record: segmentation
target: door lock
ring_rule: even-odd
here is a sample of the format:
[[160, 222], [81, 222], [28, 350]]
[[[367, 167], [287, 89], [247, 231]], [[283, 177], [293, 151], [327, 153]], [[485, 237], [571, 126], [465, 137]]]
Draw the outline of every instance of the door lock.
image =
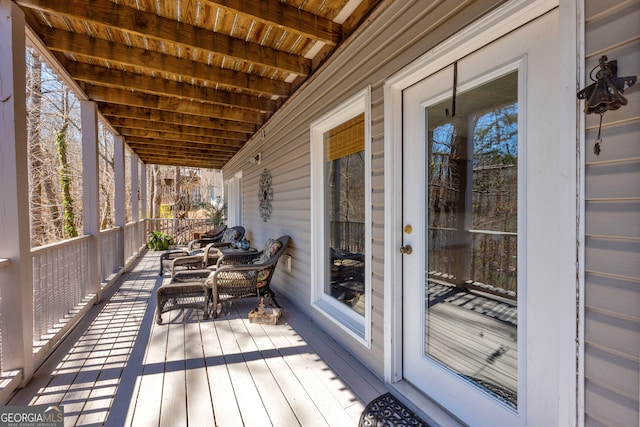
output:
[[412, 246], [408, 245], [407, 245], [400, 247], [400, 252], [403, 254], [408, 255], [412, 253]]

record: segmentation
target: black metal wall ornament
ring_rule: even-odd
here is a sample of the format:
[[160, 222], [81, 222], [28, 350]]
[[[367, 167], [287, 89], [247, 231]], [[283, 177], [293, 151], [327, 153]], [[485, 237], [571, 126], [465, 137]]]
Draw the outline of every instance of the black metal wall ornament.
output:
[[[617, 77], [617, 60], [608, 61], [608, 57], [603, 55], [599, 60], [599, 65], [593, 68], [589, 75], [590, 79], [594, 82], [577, 93], [577, 98], [586, 100], [584, 110], [586, 114], [596, 113], [600, 115], [600, 121], [598, 131], [598, 135], [594, 147], [594, 153], [599, 156], [601, 149], [600, 145], [602, 141], [601, 136], [602, 119], [605, 111], [616, 110], [628, 103], [627, 99], [622, 95], [626, 89], [636, 84], [637, 76]], [[601, 68], [597, 71], [595, 80], [593, 77], [593, 73], [598, 67]]]
[[272, 211], [272, 207], [271, 203], [273, 199], [272, 178], [270, 172], [265, 168], [262, 173], [260, 177], [259, 184], [259, 205], [260, 215], [265, 223], [271, 216]]

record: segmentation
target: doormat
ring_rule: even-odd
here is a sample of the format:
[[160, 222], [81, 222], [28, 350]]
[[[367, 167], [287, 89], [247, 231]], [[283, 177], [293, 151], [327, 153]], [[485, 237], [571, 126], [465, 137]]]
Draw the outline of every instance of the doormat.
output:
[[365, 408], [360, 418], [359, 427], [402, 427], [406, 426], [423, 427], [429, 427], [429, 425], [420, 418], [389, 392], [378, 397], [369, 403]]

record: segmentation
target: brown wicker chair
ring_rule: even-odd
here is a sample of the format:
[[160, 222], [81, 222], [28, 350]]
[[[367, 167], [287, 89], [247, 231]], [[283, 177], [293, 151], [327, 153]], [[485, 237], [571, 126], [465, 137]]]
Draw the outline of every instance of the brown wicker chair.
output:
[[235, 263], [232, 257], [222, 257], [218, 262], [214, 271], [210, 274], [205, 283], [210, 290], [211, 307], [208, 308], [215, 318], [218, 312], [217, 303], [237, 298], [268, 296], [272, 305], [279, 306], [270, 287], [270, 283], [279, 258], [284, 253], [290, 240], [290, 236], [283, 236], [275, 240], [269, 239], [264, 248], [254, 259], [252, 263]]
[[184, 268], [191, 269], [200, 269], [215, 263], [220, 255], [216, 248], [230, 247], [233, 242], [238, 242], [243, 239], [245, 232], [245, 228], [241, 226], [235, 226], [225, 230], [220, 241], [209, 243], [203, 248], [198, 249], [188, 252], [184, 252], [180, 255], [174, 256], [165, 260], [161, 260], [161, 269], [160, 276], [167, 263], [172, 277], [178, 269]]
[[207, 244], [212, 243], [220, 242], [227, 227], [227, 225], [220, 225], [203, 234], [200, 238], [189, 242], [186, 247], [182, 247], [178, 249], [172, 249], [160, 255], [160, 262], [159, 275], [162, 276], [165, 270], [169, 270], [172, 262], [175, 258], [188, 256], [197, 254], [197, 250], [202, 250]]

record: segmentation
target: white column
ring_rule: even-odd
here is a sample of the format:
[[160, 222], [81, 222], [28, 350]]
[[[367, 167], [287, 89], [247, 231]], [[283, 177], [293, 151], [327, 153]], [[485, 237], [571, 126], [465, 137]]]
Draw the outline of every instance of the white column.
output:
[[146, 163], [140, 163], [140, 182], [141, 204], [141, 219], [146, 220], [148, 216], [147, 217], [148, 205], [148, 196], [147, 173], [147, 167]]
[[114, 164], [115, 186], [114, 202], [115, 216], [115, 226], [119, 228], [119, 234], [118, 257], [121, 266], [125, 267], [124, 242], [124, 229], [126, 221], [125, 216], [125, 165], [124, 138], [121, 136], [114, 136]]
[[147, 230], [147, 210], [148, 206], [147, 189], [147, 166], [144, 162], [140, 162], [140, 193], [141, 197], [140, 201], [141, 207], [141, 216], [140, 233], [142, 241], [141, 244], [146, 242]]
[[139, 200], [140, 196], [139, 187], [139, 171], [138, 164], [139, 166], [138, 156], [132, 153], [130, 158], [131, 168], [131, 193], [132, 201], [131, 199], [132, 215], [132, 222], [137, 223], [140, 217], [139, 212]]
[[82, 160], [83, 170], [83, 213], [84, 235], [91, 235], [88, 258], [88, 292], [97, 294], [97, 302], [101, 301], [101, 260], [100, 227], [99, 172], [98, 114], [97, 107], [94, 101], [81, 101]]
[[134, 243], [135, 243], [134, 249], [135, 247], [134, 253], [137, 253], [139, 248], [144, 240], [144, 234], [139, 221], [140, 216], [139, 211], [139, 201], [141, 196], [139, 186], [139, 163], [138, 156], [132, 152], [130, 157], [131, 171], [131, 197], [132, 221], [134, 225], [135, 235]]
[[0, 258], [9, 259], [9, 264], [0, 270], [0, 282], [2, 322], [2, 368], [6, 371], [23, 368], [24, 384], [33, 376], [33, 290], [32, 265], [30, 249], [29, 207], [25, 79], [25, 23], [24, 14], [18, 6], [9, 0], [0, 0], [0, 187]]

